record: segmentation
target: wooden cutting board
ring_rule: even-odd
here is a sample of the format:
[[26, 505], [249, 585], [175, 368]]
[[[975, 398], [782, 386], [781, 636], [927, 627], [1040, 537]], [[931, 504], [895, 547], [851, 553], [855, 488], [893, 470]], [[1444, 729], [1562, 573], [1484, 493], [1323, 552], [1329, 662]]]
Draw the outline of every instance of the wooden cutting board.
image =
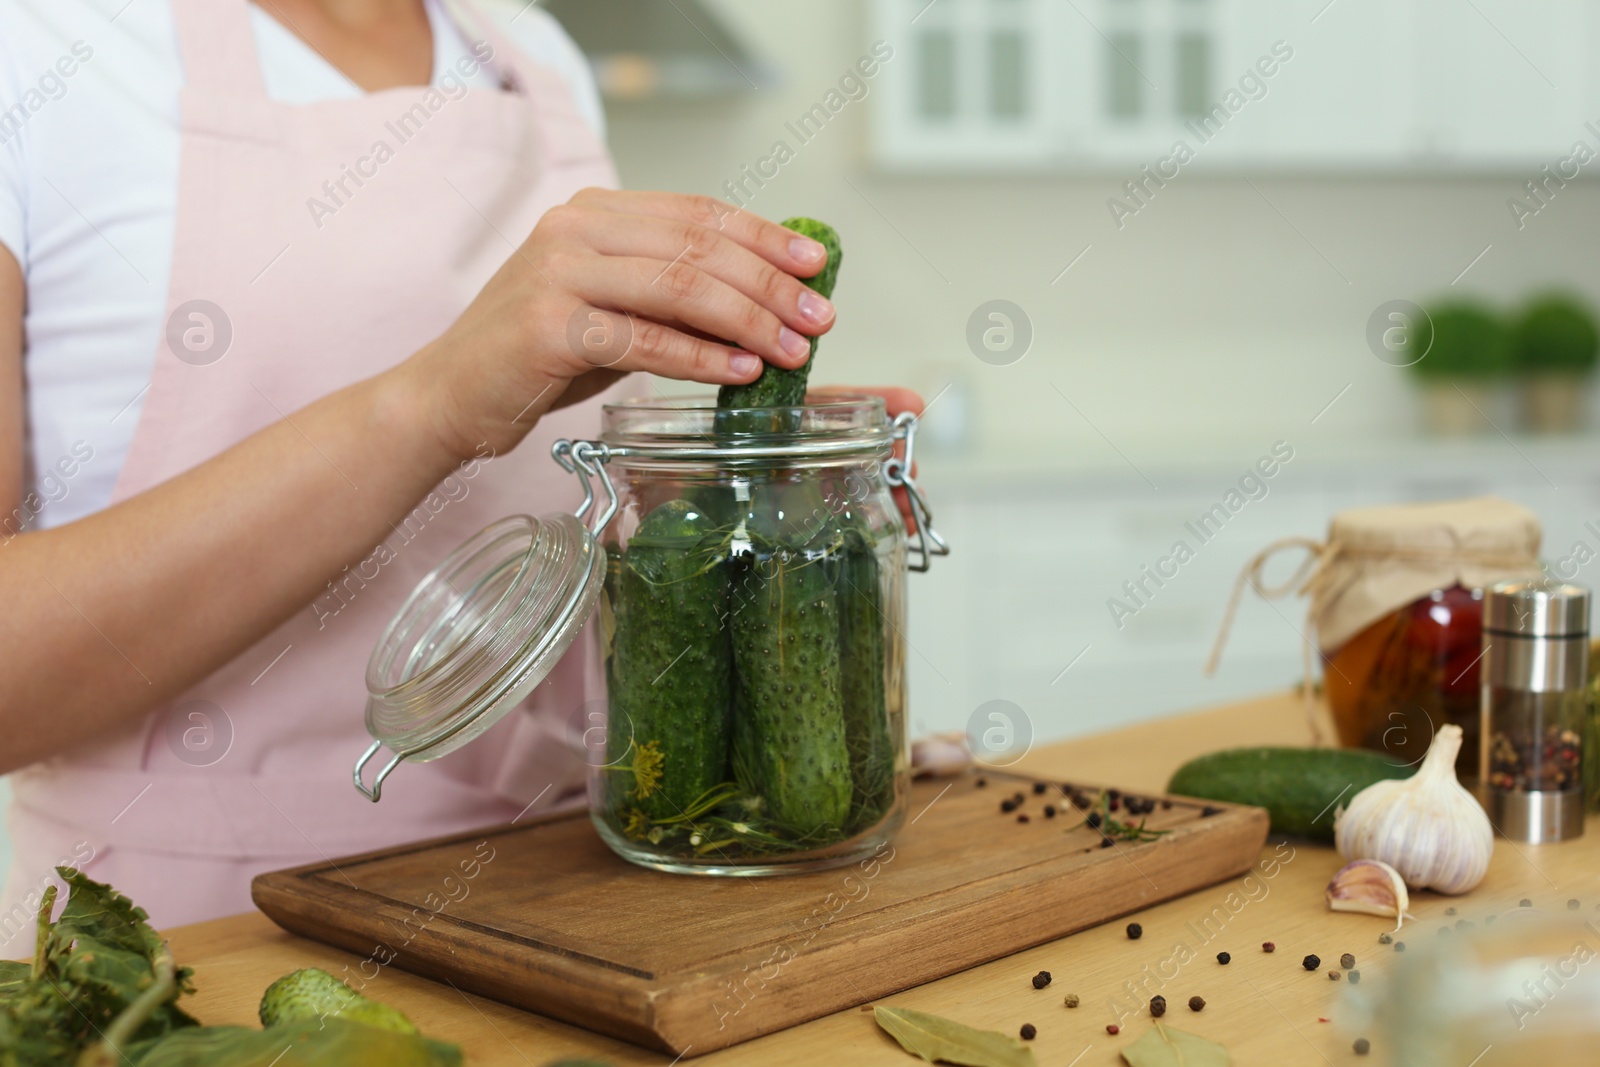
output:
[[[1264, 809], [1197, 803], [1179, 798], [1148, 816], [1149, 828], [1171, 831], [1153, 841], [1107, 846], [1055, 789], [1035, 796], [1029, 780], [989, 774], [985, 788], [974, 775], [915, 783], [906, 827], [867, 861], [830, 871], [768, 878], [713, 878], [659, 873], [629, 864], [606, 849], [584, 813], [571, 813], [259, 876], [252, 885], [257, 907], [289, 931], [362, 954], [366, 978], [389, 964], [507, 1003], [670, 1053], [698, 1055], [896, 992], [1053, 939], [1242, 873], [1255, 864], [1269, 828]], [[1016, 790], [1025, 791], [1026, 825], [998, 808]], [[1065, 810], [1044, 818], [1046, 802]]]

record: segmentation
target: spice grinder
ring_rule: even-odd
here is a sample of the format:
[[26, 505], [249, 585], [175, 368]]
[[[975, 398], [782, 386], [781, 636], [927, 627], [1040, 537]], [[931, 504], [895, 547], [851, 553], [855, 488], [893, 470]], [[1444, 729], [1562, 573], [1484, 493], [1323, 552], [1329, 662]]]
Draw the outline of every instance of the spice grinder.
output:
[[1586, 588], [1547, 577], [1499, 582], [1484, 592], [1480, 781], [1486, 808], [1495, 828], [1508, 839], [1532, 843], [1566, 840], [1582, 835], [1584, 822], [1583, 761], [1595, 755], [1584, 753], [1590, 594]]

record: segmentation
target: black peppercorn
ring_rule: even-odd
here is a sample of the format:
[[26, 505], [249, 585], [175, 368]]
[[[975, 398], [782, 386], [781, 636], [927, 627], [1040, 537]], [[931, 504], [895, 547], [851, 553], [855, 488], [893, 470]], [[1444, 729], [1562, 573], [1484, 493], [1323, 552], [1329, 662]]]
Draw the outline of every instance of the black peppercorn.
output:
[[1275, 951], [1275, 945], [1272, 941], [1262, 942], [1262, 950], [1266, 953], [1271, 953]]
[[1087, 816], [1086, 823], [1090, 828], [1099, 828], [1102, 821], [1102, 817], [1100, 812], [1092, 812]]
[[1050, 972], [1042, 970], [1032, 977], [1032, 984], [1035, 989], [1042, 989], [1048, 986], [1052, 980], [1052, 976]]
[[1042, 782], [1035, 782], [1032, 787], [1032, 790], [1035, 795], [1043, 795], [1046, 791], [1048, 787], [1046, 783]]
[[1000, 802], [1000, 808], [1003, 813], [1010, 813], [1015, 811], [1018, 805], [1015, 800], [1009, 798]]
[[1218, 953], [1216, 957], [1219, 964], [1226, 965], [1231, 961], [1231, 956], [1229, 952], [1224, 951]]
[[1137, 940], [1142, 937], [1143, 930], [1141, 924], [1136, 923], [1129, 923], [1126, 928], [1126, 934], [1129, 939], [1133, 940]]
[[1361, 972], [1358, 970], [1351, 970], [1348, 974], [1348, 980], [1353, 984], [1359, 984], [1361, 976]]
[[1158, 994], [1151, 999], [1149, 1003], [1149, 1008], [1151, 1016], [1157, 1018], [1163, 1016], [1166, 1010], [1167, 1004], [1164, 996]]
[[1308, 971], [1316, 971], [1320, 966], [1321, 962], [1319, 957], [1314, 954], [1309, 954], [1302, 960], [1302, 966]]
[[1208, 805], [1203, 808], [1201, 813], [1202, 817], [1210, 817], [1221, 813], [1223, 809], [1209, 805]]
[[1204, 1008], [1206, 1003], [1202, 997], [1197, 995], [1191, 997], [1188, 1002], [1189, 1008], [1195, 1012], [1199, 1012]]
[[1034, 1025], [1030, 1024], [1023, 1024], [1020, 1030], [1020, 1035], [1023, 1040], [1032, 1040], [1036, 1036], [1037, 1031]]
[[1103, 837], [1099, 846], [1101, 849], [1112, 847], [1113, 843], [1112, 839], [1108, 837]]
[[1169, 810], [1172, 808], [1173, 804], [1172, 800], [1168, 798], [1163, 798], [1161, 801], [1161, 807], [1165, 810]]
[[1366, 1055], [1370, 1050], [1370, 1042], [1365, 1038], [1358, 1038], [1353, 1045], [1353, 1049], [1357, 1055]]
[[1346, 970], [1352, 969], [1355, 965], [1355, 958], [1353, 954], [1349, 953], [1343, 953], [1340, 958], [1340, 965]]
[[1113, 788], [1105, 790], [1105, 794], [1108, 799], [1114, 801], [1119, 799], [1122, 794], [1118, 789]]
[[1043, 813], [1046, 818], [1054, 818], [1058, 812], [1054, 805], [1046, 805], [1043, 810]]
[[982, 788], [987, 786], [987, 782], [986, 778], [978, 777], [975, 782], [976, 787]]

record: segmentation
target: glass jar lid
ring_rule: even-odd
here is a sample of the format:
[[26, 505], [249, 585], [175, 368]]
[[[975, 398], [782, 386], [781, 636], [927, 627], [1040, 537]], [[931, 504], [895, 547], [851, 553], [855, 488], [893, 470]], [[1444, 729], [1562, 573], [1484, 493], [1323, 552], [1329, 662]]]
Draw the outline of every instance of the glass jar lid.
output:
[[[574, 641], [598, 603], [605, 576], [605, 552], [594, 537], [616, 511], [617, 496], [590, 444], [559, 442], [554, 455], [558, 463], [580, 475], [587, 492], [576, 515], [510, 516], [491, 524], [468, 539], [420, 582], [380, 636], [367, 666], [366, 727], [374, 741], [354, 766], [354, 786], [372, 801], [379, 800], [383, 781], [403, 759], [424, 762], [444, 756], [480, 736], [520, 703], [545, 679]], [[609, 498], [587, 530], [579, 518], [596, 503], [589, 477], [598, 474]], [[394, 754], [369, 787], [361, 779], [365, 765], [384, 747]]]

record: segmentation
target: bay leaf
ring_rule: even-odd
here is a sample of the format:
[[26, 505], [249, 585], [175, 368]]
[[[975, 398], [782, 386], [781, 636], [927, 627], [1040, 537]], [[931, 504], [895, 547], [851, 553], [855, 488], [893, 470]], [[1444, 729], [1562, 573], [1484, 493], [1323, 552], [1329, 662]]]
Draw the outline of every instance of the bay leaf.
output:
[[1129, 1067], [1231, 1067], [1231, 1057], [1225, 1047], [1209, 1040], [1156, 1022], [1154, 1028], [1120, 1052]]
[[970, 1067], [1037, 1067], [1032, 1049], [1016, 1038], [996, 1031], [980, 1030], [936, 1015], [902, 1008], [878, 1006], [874, 1010], [875, 1021], [907, 1051], [930, 1062], [942, 1062]]

